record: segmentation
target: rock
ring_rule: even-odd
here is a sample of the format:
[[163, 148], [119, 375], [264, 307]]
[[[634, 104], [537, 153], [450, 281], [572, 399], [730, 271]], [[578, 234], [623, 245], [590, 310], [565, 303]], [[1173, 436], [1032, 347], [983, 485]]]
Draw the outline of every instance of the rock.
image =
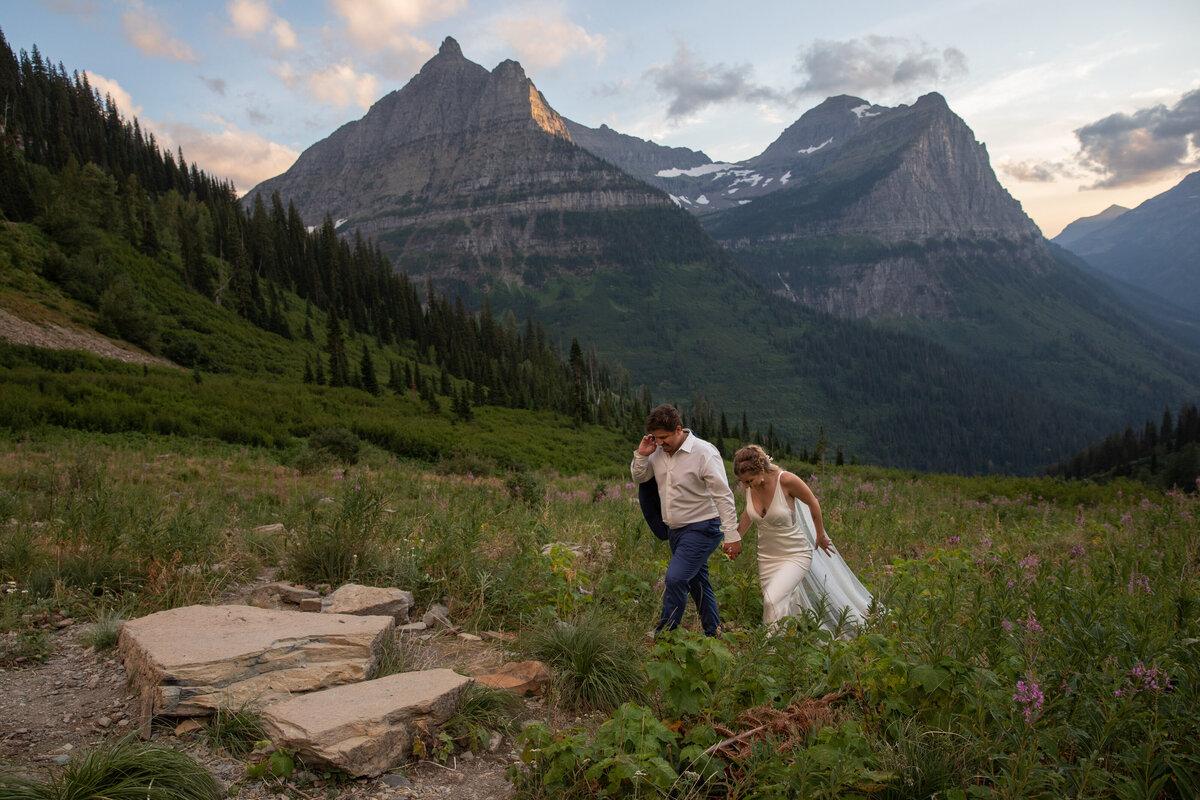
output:
[[520, 695], [541, 694], [552, 677], [552, 673], [546, 665], [539, 661], [508, 662], [499, 668], [473, 676], [478, 683], [499, 689], [505, 689]]
[[298, 605], [300, 611], [308, 613], [320, 613], [323, 609], [323, 599], [319, 597], [305, 598], [301, 599]]
[[286, 527], [281, 523], [274, 523], [255, 527], [252, 531], [259, 534], [276, 535], [283, 535], [287, 533]]
[[481, 637], [477, 635], [464, 632], [457, 633], [457, 638], [463, 641], [473, 642], [477, 642], [482, 641]]
[[453, 627], [450, 617], [450, 612], [448, 607], [440, 604], [433, 604], [428, 609], [421, 619], [428, 628], [443, 627]]
[[511, 632], [484, 631], [481, 635], [484, 640], [492, 641], [511, 642], [515, 641], [517, 637], [515, 633]]
[[425, 671], [395, 674], [382, 678], [311, 693], [266, 707], [261, 713], [264, 728], [275, 745], [294, 751], [303, 761], [324, 763], [358, 777], [376, 777], [400, 765], [411, 756], [415, 731], [425, 731], [444, 722], [458, 706], [460, 695], [472, 680], [445, 668]]
[[405, 775], [397, 773], [390, 773], [382, 776], [381, 782], [390, 787], [395, 788], [412, 788], [412, 783]]
[[371, 587], [354, 584], [344, 584], [323, 601], [323, 613], [332, 613], [362, 615], [384, 615], [393, 617], [397, 623], [407, 623], [409, 610], [413, 604], [413, 592], [391, 588]]
[[175, 727], [174, 734], [177, 738], [190, 733], [195, 733], [204, 729], [203, 725], [195, 719], [186, 719], [180, 723]]
[[140, 693], [141, 722], [145, 733], [152, 715], [193, 716], [210, 714], [218, 708], [261, 707], [293, 695], [365, 679], [375, 670], [387, 639], [393, 635], [394, 619], [382, 616], [316, 615], [293, 611], [270, 611], [247, 606], [189, 606], [164, 611], [124, 623], [117, 648], [132, 686]]
[[419, 621], [397, 626], [397, 631], [404, 633], [411, 633], [425, 631], [428, 627], [425, 622]]
[[297, 586], [289, 582], [274, 582], [254, 588], [247, 599], [247, 604], [261, 608], [275, 608], [284, 603], [295, 605], [307, 599], [319, 599], [320, 595], [315, 591]]

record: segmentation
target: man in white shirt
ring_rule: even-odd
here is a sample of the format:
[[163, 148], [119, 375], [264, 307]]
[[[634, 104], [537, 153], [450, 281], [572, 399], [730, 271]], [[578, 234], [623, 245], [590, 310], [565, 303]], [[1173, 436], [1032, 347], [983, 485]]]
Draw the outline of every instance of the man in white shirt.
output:
[[718, 635], [720, 623], [718, 606], [708, 575], [707, 559], [721, 543], [739, 541], [736, 508], [721, 456], [714, 445], [698, 438], [692, 431], [683, 428], [681, 414], [671, 405], [660, 405], [651, 411], [645, 422], [646, 435], [641, 439], [631, 464], [631, 475], [636, 482], [643, 483], [654, 477], [657, 483], [663, 521], [668, 529], [672, 558], [666, 571], [662, 613], [656, 632], [677, 627], [681, 622], [689, 593], [696, 602], [704, 632], [712, 637]]

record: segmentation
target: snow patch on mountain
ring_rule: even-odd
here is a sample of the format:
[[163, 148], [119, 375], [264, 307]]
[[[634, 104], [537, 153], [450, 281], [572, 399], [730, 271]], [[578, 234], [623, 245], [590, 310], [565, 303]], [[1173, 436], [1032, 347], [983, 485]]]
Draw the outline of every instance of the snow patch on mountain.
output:
[[878, 116], [882, 112], [870, 112], [869, 109], [871, 108], [870, 104], [863, 104], [850, 110], [860, 119], [868, 117]]
[[821, 144], [798, 150], [798, 153], [806, 155], [811, 154], [821, 149], [830, 144], [835, 140], [831, 137], [823, 142]]
[[673, 168], [661, 170], [656, 173], [656, 176], [662, 178], [670, 178], [684, 176], [693, 177], [697, 177], [716, 172], [726, 172], [737, 165], [726, 163], [717, 162], [687, 169]]

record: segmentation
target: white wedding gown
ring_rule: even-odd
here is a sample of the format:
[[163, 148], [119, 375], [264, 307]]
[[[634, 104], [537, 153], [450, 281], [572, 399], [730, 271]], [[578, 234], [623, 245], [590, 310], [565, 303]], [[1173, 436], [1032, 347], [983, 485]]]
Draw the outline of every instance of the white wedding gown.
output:
[[783, 618], [810, 612], [819, 618], [824, 629], [841, 634], [851, 632], [863, 623], [873, 604], [872, 596], [855, 576], [839, 553], [830, 556], [816, 547], [815, 525], [808, 505], [798, 500], [789, 508], [786, 495], [777, 479], [775, 493], [765, 515], [760, 516], [752, 502], [746, 506], [750, 519], [758, 525], [759, 574], [764, 596], [764, 624], [773, 625]]

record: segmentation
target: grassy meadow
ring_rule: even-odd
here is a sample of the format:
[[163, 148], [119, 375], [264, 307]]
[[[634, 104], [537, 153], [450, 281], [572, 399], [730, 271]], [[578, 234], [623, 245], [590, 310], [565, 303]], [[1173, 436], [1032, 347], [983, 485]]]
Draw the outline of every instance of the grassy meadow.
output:
[[0, 665], [15, 670], [46, 657], [53, 645], [49, 621], [61, 616], [92, 623], [97, 639], [111, 621], [189, 603], [215, 602], [225, 588], [278, 565], [284, 578], [307, 584], [358, 582], [413, 590], [418, 608], [444, 600], [465, 629], [516, 631], [522, 648], [556, 665], [550, 718], [517, 734], [523, 765], [510, 773], [522, 797], [1190, 798], [1200, 795], [1197, 684], [1200, 679], [1200, 497], [1129, 482], [1098, 485], [1037, 479], [951, 477], [870, 468], [792, 465], [820, 497], [833, 541], [884, 608], [865, 630], [835, 638], [803, 619], [773, 637], [762, 631], [753, 534], [741, 559], [710, 562], [728, 632], [719, 641], [699, 637], [693, 608], [679, 633], [650, 642], [669, 550], [646, 530], [622, 463], [581, 472], [504, 468], [462, 446], [434, 462], [412, 461], [360, 442], [352, 454], [311, 444], [301, 470], [294, 453], [209, 439], [69, 432], [49, 427], [0, 441]]

